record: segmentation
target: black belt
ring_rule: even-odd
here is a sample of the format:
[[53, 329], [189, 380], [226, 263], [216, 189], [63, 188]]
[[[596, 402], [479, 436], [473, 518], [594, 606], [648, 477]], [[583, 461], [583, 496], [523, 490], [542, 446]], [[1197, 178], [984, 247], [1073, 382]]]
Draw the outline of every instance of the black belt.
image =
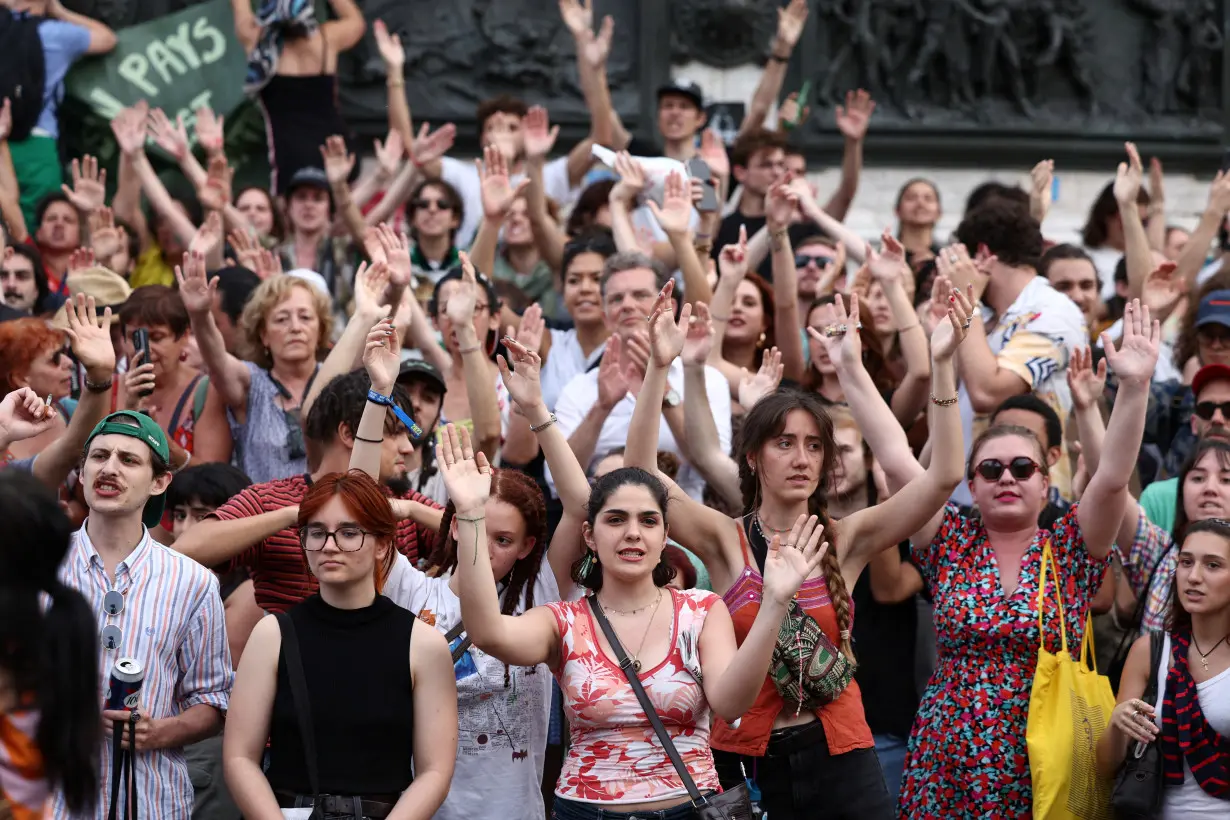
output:
[[[338, 814], [359, 819], [364, 818], [384, 818], [389, 815], [400, 795], [347, 796], [339, 795], [320, 795], [316, 803], [317, 807], [326, 814]], [[280, 807], [289, 808], [306, 808], [312, 806], [312, 797], [283, 791], [275, 791]]]

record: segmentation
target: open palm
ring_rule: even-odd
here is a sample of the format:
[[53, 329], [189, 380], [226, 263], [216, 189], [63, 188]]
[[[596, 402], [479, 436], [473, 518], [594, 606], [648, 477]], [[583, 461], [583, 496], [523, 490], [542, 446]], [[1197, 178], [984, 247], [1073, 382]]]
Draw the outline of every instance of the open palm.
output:
[[776, 534], [765, 559], [763, 579], [763, 596], [782, 604], [788, 603], [806, 579], [819, 565], [829, 546], [827, 542], [822, 542], [824, 530], [817, 516], [800, 515], [783, 544]]
[[1096, 370], [1092, 367], [1092, 352], [1087, 346], [1073, 351], [1069, 363], [1067, 376], [1074, 407], [1078, 409], [1086, 409], [1094, 405], [1103, 396], [1106, 380], [1106, 358], [1100, 361]]
[[523, 345], [519, 341], [505, 337], [504, 344], [515, 370], [510, 368], [503, 356], [497, 357], [497, 363], [505, 386], [511, 398], [525, 413], [543, 404], [542, 392], [540, 380], [541, 359], [536, 351]]
[[869, 269], [872, 278], [884, 285], [900, 281], [904, 273], [907, 269], [904, 248], [887, 228], [881, 236], [882, 247], [878, 252], [868, 244], [866, 248], [866, 256]]
[[177, 266], [175, 270], [181, 298], [188, 313], [199, 313], [208, 312], [212, 306], [213, 295], [218, 285], [218, 278], [207, 279], [204, 255], [196, 251], [184, 253], [182, 266]]
[[1107, 334], [1103, 334], [1103, 341], [1109, 365], [1121, 383], [1147, 385], [1153, 376], [1159, 354], [1160, 338], [1160, 323], [1151, 319], [1149, 308], [1136, 299], [1125, 308], [1122, 339], [1117, 349]]
[[687, 336], [687, 330], [692, 308], [690, 303], [683, 305], [678, 322], [674, 319], [672, 295], [675, 283], [671, 279], [658, 295], [649, 322], [649, 333], [652, 359], [655, 365], [661, 368], [667, 368], [682, 352]]
[[1143, 165], [1135, 144], [1128, 141], [1125, 145], [1128, 161], [1119, 164], [1112, 192], [1119, 203], [1135, 203], [1142, 185], [1143, 175]]
[[450, 498], [459, 514], [470, 516], [483, 514], [486, 502], [490, 496], [492, 471], [484, 453], [474, 452], [468, 431], [449, 423], [443, 430], [437, 450], [439, 468]]
[[847, 313], [843, 297], [837, 293], [833, 306], [835, 315], [834, 321], [823, 329], [808, 328], [809, 335], [821, 345], [832, 363], [840, 362], [848, 366], [856, 366], [861, 364], [862, 358], [861, 338], [858, 330], [859, 320], [859, 301], [857, 297], [852, 297], [849, 313]]
[[389, 395], [398, 375], [401, 361], [399, 336], [393, 326], [391, 319], [381, 318], [371, 329], [367, 337], [362, 358], [364, 366], [369, 376], [374, 390], [385, 395]]

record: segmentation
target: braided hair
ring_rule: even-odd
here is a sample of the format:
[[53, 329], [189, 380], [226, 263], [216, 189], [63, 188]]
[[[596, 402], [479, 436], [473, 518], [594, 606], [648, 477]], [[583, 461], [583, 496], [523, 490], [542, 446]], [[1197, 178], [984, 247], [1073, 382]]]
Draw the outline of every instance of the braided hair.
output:
[[780, 388], [761, 399], [745, 414], [743, 425], [735, 450], [735, 454], [745, 515], [756, 513], [761, 501], [761, 482], [752, 465], [764, 445], [783, 432], [789, 412], [800, 410], [810, 415], [816, 422], [823, 447], [819, 484], [808, 500], [808, 514], [816, 515], [823, 528], [823, 537], [830, 545], [823, 558], [820, 566], [835, 613], [840, 635], [840, 649], [851, 661], [855, 660], [851, 638], [853, 604], [837, 557], [835, 529], [828, 512], [828, 494], [840, 476], [833, 422], [817, 394], [790, 388]]

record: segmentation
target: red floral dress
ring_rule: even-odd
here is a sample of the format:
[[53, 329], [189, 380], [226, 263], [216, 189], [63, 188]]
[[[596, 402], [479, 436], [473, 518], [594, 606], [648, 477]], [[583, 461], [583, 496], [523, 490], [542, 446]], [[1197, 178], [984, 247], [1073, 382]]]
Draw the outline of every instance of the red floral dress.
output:
[[[557, 673], [571, 734], [571, 744], [554, 793], [560, 797], [577, 801], [613, 804], [655, 801], [687, 793], [626, 678], [613, 658], [606, 655], [598, 641], [599, 629], [586, 600], [547, 604], [555, 617], [561, 638], [561, 668]], [[661, 664], [640, 673], [640, 679], [686, 766], [701, 792], [721, 790], [709, 745], [710, 711], [701, 683], [698, 643], [708, 611], [720, 599], [713, 592], [667, 589], [675, 612], [671, 652]]]
[[[1049, 536], [1058, 569], [1070, 647], [1080, 647], [1087, 609], [1101, 582], [1110, 558], [1094, 559], [1086, 549], [1077, 521], [1077, 504], [1049, 530], [1039, 530], [1023, 557], [1017, 588], [1005, 598], [997, 564], [980, 519], [961, 515], [955, 506], [949, 504], [936, 537], [930, 544], [912, 549], [912, 557], [933, 595], [938, 654], [936, 670], [922, 698], [909, 743], [899, 809], [902, 818], [1019, 818], [1026, 820], [1032, 816], [1032, 792], [1026, 744], [1028, 708], [1039, 647], [1037, 592], [1043, 545]], [[1053, 581], [1049, 581], [1044, 618], [1048, 651], [1058, 652], [1060, 647]]]

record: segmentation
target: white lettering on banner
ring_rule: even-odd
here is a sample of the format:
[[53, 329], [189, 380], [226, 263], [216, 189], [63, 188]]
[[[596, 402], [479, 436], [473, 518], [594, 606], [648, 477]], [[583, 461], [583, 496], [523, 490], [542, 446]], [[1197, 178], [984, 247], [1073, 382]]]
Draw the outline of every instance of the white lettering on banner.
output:
[[95, 88], [90, 91], [89, 98], [94, 107], [101, 116], [109, 120], [119, 115], [125, 107], [123, 103], [118, 100], [108, 92], [101, 88]]
[[221, 59], [227, 52], [227, 40], [220, 30], [203, 16], [191, 24], [181, 23], [175, 32], [160, 40], [153, 40], [145, 46], [144, 53], [134, 52], [124, 57], [117, 69], [121, 76], [140, 90], [140, 96], [158, 97], [159, 89], [150, 75], [151, 66], [165, 85], [169, 85], [177, 79]]

